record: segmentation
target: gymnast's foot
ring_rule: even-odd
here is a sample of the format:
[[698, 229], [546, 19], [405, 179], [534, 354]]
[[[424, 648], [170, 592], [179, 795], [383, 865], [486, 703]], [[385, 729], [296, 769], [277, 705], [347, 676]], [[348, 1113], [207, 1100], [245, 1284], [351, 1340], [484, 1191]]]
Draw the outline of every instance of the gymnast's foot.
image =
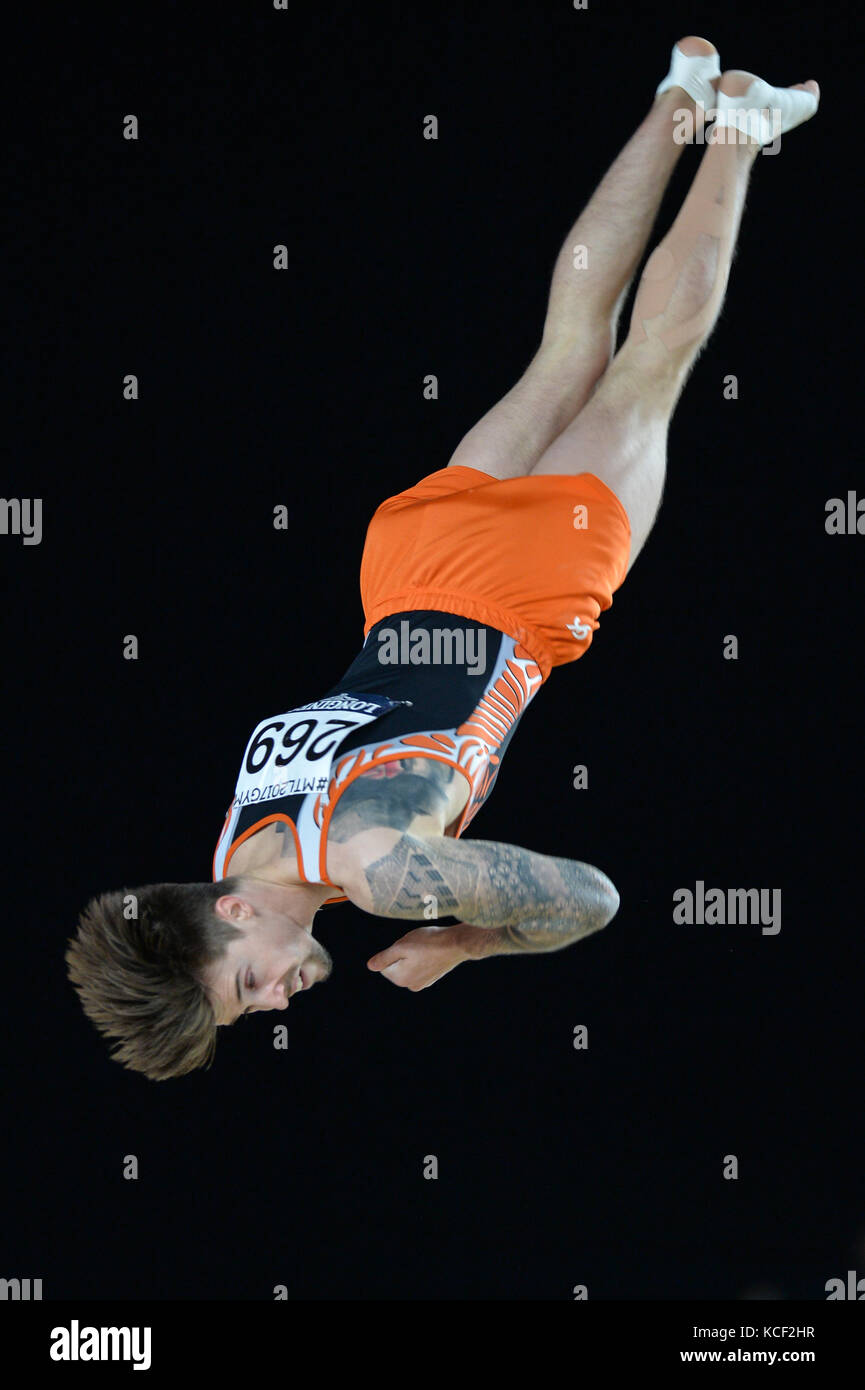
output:
[[731, 70], [724, 73], [719, 81], [715, 99], [715, 119], [710, 139], [714, 142], [724, 141], [741, 143], [750, 142], [759, 149], [811, 118], [817, 111], [820, 95], [819, 85], [814, 79], [786, 88], [772, 86], [752, 73], [740, 70]]
[[671, 111], [688, 111], [692, 118], [692, 131], [697, 135], [702, 131], [705, 123], [705, 112], [715, 106], [715, 92], [721, 73], [718, 51], [711, 42], [698, 36], [691, 35], [681, 39], [673, 47], [669, 72], [656, 91], [656, 102], [665, 103]]

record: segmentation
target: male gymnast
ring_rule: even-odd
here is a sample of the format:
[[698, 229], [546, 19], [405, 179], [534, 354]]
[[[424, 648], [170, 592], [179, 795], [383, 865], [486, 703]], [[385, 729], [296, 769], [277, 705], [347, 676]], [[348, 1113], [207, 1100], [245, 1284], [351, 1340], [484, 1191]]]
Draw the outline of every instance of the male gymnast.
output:
[[[820, 95], [816, 81], [775, 89], [746, 71], [722, 71], [715, 46], [692, 35], [673, 46], [671, 67], [640, 126], [611, 166], [565, 240], [554, 269], [541, 343], [521, 380], [464, 437], [448, 465], [381, 504], [370, 521], [361, 566], [365, 644], [340, 681], [324, 696], [261, 721], [250, 737], [214, 858], [212, 883], [156, 885], [101, 894], [82, 913], [65, 959], [87, 1015], [114, 1044], [113, 1058], [157, 1081], [212, 1063], [218, 1028], [252, 1012], [287, 1008], [292, 997], [329, 977], [333, 961], [313, 933], [314, 914], [324, 905], [348, 900], [369, 914], [423, 923], [368, 960], [369, 968], [410, 991], [426, 988], [461, 963], [493, 955], [557, 951], [604, 927], [618, 910], [618, 892], [604, 872], [582, 861], [550, 857], [509, 844], [459, 838], [488, 796], [519, 718], [553, 668], [580, 658], [652, 530], [663, 493], [669, 423], [688, 375], [720, 314], [755, 155], [816, 112]], [[684, 140], [683, 131], [706, 143], [698, 171], [677, 218], [642, 270], [626, 340], [616, 352], [617, 322]]]

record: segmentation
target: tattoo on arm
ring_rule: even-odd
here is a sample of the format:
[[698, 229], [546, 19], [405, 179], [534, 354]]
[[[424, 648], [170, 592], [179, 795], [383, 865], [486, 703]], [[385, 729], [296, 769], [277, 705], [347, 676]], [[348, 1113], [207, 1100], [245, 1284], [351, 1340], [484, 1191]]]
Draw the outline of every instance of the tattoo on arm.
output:
[[476, 937], [477, 955], [556, 950], [604, 926], [618, 907], [617, 891], [601, 871], [580, 861], [545, 856], [508, 844], [478, 841], [456, 841], [441, 837], [418, 837], [404, 833], [389, 853], [364, 869], [375, 914], [422, 919], [430, 894], [436, 899], [436, 915], [457, 915], [464, 923], [484, 930]]
[[380, 778], [371, 773], [361, 774], [340, 794], [330, 822], [328, 836], [333, 842], [344, 843], [362, 831], [374, 827], [386, 827], [405, 831], [416, 816], [436, 814], [447, 805], [447, 788], [454, 775], [454, 769], [436, 760], [412, 756], [399, 761], [399, 774]]

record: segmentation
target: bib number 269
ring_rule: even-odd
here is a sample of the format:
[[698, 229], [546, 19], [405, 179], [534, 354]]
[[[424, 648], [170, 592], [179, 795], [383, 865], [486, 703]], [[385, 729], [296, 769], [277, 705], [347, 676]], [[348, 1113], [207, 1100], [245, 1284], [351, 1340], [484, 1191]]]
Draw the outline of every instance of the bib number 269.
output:
[[[247, 750], [245, 770], [249, 775], [259, 774], [272, 758], [275, 766], [282, 767], [288, 765], [303, 751], [305, 761], [314, 762], [330, 754], [348, 729], [354, 728], [359, 720], [332, 718], [326, 719], [308, 717], [292, 723], [287, 727], [284, 720], [274, 720], [262, 726]], [[283, 737], [277, 738], [281, 730]]]

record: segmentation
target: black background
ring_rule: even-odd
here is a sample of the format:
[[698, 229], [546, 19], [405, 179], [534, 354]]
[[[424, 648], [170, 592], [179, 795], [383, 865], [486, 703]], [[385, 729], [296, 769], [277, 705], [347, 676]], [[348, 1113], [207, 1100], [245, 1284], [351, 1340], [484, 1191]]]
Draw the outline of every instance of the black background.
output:
[[[41, 545], [2, 536], [5, 694], [4, 1212], [0, 1275], [42, 1278], [44, 1298], [269, 1300], [279, 1283], [296, 1299], [566, 1299], [583, 1283], [591, 1299], [825, 1298], [825, 1280], [865, 1267], [862, 1173], [861, 537], [825, 535], [825, 501], [865, 487], [860, 444], [861, 221], [855, 62], [864, 28], [854, 8], [720, 7], [479, 3], [469, 6], [171, 7], [143, 3], [45, 16], [11, 50], [22, 82], [5, 153], [18, 228], [8, 262], [14, 284], [4, 496], [44, 498]], [[619, 887], [623, 906], [608, 931], [558, 956], [468, 964], [419, 995], [395, 988], [364, 965], [403, 929], [341, 906], [318, 919], [335, 971], [290, 1017], [290, 1050], [273, 1051], [270, 1018], [257, 1017], [221, 1037], [213, 1070], [157, 1085], [114, 1064], [67, 983], [62, 950], [94, 892], [154, 881], [205, 880], [247, 735], [263, 714], [316, 697], [335, 682], [363, 641], [357, 573], [367, 520], [379, 501], [447, 463], [461, 436], [520, 375], [538, 343], [553, 262], [572, 221], [651, 101], [676, 38], [693, 31], [713, 39], [723, 61], [778, 82], [821, 81], [821, 112], [756, 165], [725, 311], [673, 418], [666, 500], [654, 534], [583, 661], [555, 673], [522, 721], [491, 800], [470, 833], [598, 863]], [[783, 889], [783, 928], [675, 926], [671, 894], [695, 883]], [[650, 244], [668, 228], [700, 158], [685, 151]], [[140, 401], [121, 399], [124, 374], [139, 375]], [[289, 246], [290, 271], [272, 270], [274, 244]], [[590, 790], [572, 789], [574, 764], [588, 764]], [[439, 376], [440, 400], [422, 399], [424, 374]], [[739, 661], [721, 659], [725, 634], [739, 636]], [[291, 508], [289, 533], [271, 526], [277, 504]], [[722, 1180], [725, 1154], [739, 1156], [739, 1180]], [[121, 138], [127, 113], [140, 118], [138, 142]], [[123, 660], [124, 635], [139, 636], [140, 659]], [[426, 114], [439, 116], [440, 139], [421, 138]], [[138, 1155], [140, 1179], [122, 1179], [126, 1154]], [[573, 1050], [575, 1025], [589, 1027], [589, 1050]], [[738, 376], [739, 400], [722, 399], [726, 374]], [[439, 1157], [439, 1180], [423, 1180], [426, 1154]]]

